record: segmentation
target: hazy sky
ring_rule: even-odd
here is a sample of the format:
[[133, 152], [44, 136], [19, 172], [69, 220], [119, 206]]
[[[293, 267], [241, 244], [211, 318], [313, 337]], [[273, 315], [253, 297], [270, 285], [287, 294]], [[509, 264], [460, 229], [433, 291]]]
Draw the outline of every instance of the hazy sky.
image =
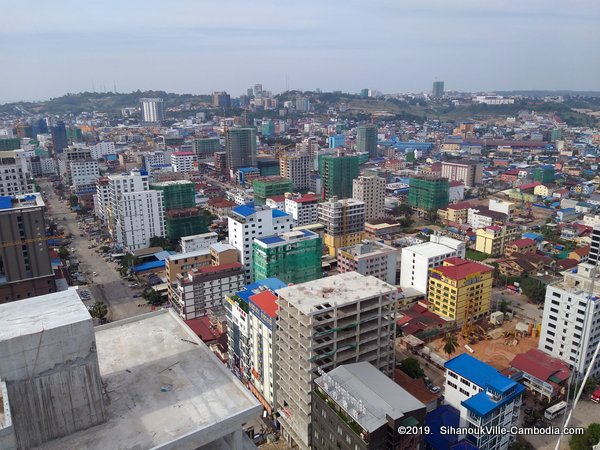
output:
[[445, 80], [446, 89], [469, 91], [542, 89], [600, 90], [600, 0], [351, 0], [0, 0], [0, 102], [45, 99], [73, 92], [113, 89], [113, 80], [120, 92], [151, 89], [202, 94], [223, 89], [236, 96], [258, 81], [276, 93], [286, 89], [286, 75], [290, 89], [316, 89], [356, 92], [363, 88], [374, 88], [386, 93], [430, 91], [433, 79]]

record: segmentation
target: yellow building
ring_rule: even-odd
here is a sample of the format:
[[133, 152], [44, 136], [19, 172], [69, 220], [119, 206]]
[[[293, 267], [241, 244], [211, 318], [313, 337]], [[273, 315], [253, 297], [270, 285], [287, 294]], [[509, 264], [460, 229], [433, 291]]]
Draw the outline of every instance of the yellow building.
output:
[[517, 227], [493, 225], [485, 228], [481, 228], [476, 231], [476, 245], [475, 249], [479, 252], [485, 253], [495, 257], [503, 255], [507, 244], [519, 238], [521, 233]]
[[492, 292], [493, 268], [483, 264], [455, 257], [445, 259], [442, 266], [431, 268], [428, 289], [428, 300], [430, 304], [430, 309], [436, 314], [449, 321], [454, 321], [459, 324], [465, 321], [467, 309], [472, 310], [473, 318], [476, 320], [488, 314], [490, 309]]
[[365, 226], [365, 206], [364, 202], [351, 198], [342, 200], [332, 197], [329, 201], [318, 204], [318, 212], [319, 222], [324, 225], [324, 244], [328, 249], [328, 255], [336, 257], [337, 249], [360, 243], [365, 236], [364, 228]]
[[467, 222], [468, 210], [473, 206], [467, 202], [461, 202], [449, 206], [445, 209], [441, 210], [438, 210], [438, 215], [444, 223], [451, 222], [462, 224]]

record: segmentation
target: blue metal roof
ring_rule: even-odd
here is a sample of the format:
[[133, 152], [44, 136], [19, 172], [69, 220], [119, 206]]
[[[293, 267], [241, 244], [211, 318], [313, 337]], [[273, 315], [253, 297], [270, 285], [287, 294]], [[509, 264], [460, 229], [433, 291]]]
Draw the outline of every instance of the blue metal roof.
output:
[[253, 283], [246, 285], [243, 290], [237, 292], [236, 294], [241, 297], [244, 301], [249, 302], [249, 298], [256, 293], [256, 290], [263, 286], [273, 291], [289, 286], [287, 284], [277, 278], [264, 278], [266, 279], [259, 280]]
[[288, 214], [282, 211], [275, 209], [273, 209], [272, 212], [272, 217], [274, 218], [288, 216]]
[[496, 409], [500, 408], [512, 400], [517, 396], [522, 394], [525, 390], [524, 386], [506, 378], [514, 385], [515, 391], [505, 397], [500, 401], [493, 401], [486, 391], [479, 392], [479, 393], [462, 402], [460, 404], [481, 417], [485, 416]]
[[451, 370], [466, 379], [476, 384], [481, 387], [484, 387], [488, 381], [498, 375], [498, 371], [491, 366], [473, 357], [468, 354], [464, 353], [446, 362], [444, 365], [447, 369]]
[[242, 205], [232, 208], [232, 211], [244, 217], [247, 217], [251, 215], [256, 213], [256, 211], [254, 207], [247, 205]]
[[268, 245], [280, 242], [284, 242], [284, 240], [280, 237], [275, 235], [273, 236], [269, 236], [258, 238], [256, 238], [256, 240]]
[[441, 434], [440, 430], [442, 426], [451, 427], [459, 427], [459, 414], [458, 410], [449, 405], [442, 405], [426, 415], [425, 423], [429, 428], [430, 432], [425, 435], [425, 440], [429, 447], [438, 450], [449, 450], [452, 446], [456, 444], [458, 440], [458, 436], [454, 434]]
[[165, 263], [164, 259], [159, 261], [153, 261], [141, 264], [133, 267], [133, 271], [136, 272], [140, 272], [157, 268], [160, 268], [165, 267]]
[[0, 209], [8, 209], [12, 208], [12, 197], [8, 196], [0, 196]]

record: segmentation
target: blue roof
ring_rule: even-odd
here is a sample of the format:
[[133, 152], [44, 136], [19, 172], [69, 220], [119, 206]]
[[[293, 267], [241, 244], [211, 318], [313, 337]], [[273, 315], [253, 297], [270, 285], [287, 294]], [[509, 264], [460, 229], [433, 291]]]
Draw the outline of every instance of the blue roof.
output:
[[482, 387], [486, 386], [487, 382], [498, 375], [498, 371], [493, 367], [473, 357], [468, 354], [464, 353], [446, 362], [444, 365], [447, 369], [451, 370], [466, 379]]
[[256, 213], [256, 211], [254, 207], [247, 205], [242, 205], [232, 208], [232, 212], [234, 212], [244, 217], [247, 217]]
[[275, 209], [273, 209], [272, 212], [272, 217], [274, 218], [288, 216], [288, 214], [282, 211]]
[[167, 251], [162, 251], [155, 253], [154, 256], [157, 260], [161, 261], [166, 259], [167, 258], [171, 255], [171, 252]]
[[246, 285], [243, 290], [236, 292], [237, 295], [241, 297], [244, 301], [249, 302], [249, 297], [255, 294], [257, 289], [263, 286], [273, 291], [289, 286], [278, 278], [264, 278], [266, 279], [259, 280], [253, 283]]
[[238, 171], [242, 173], [251, 172], [249, 173], [259, 171], [259, 169], [252, 167], [249, 167], [245, 168], [239, 168]]
[[538, 241], [536, 240], [541, 240], [543, 239], [543, 235], [537, 233], [529, 232], [525, 232], [527, 233], [523, 233], [523, 237], [526, 238], [532, 239]]
[[452, 446], [450, 450], [479, 450], [479, 448], [469, 442], [465, 440], [462, 441]]
[[260, 238], [256, 238], [256, 240], [268, 245], [280, 242], [284, 242], [284, 240], [280, 237], [275, 235], [273, 236], [268, 236]]
[[509, 381], [510, 381], [514, 388], [513, 392], [505, 397], [500, 401], [493, 401], [492, 399], [485, 390], [469, 398], [461, 403], [461, 405], [480, 416], [486, 416], [491, 412], [501, 407], [505, 404], [513, 400], [517, 396], [522, 394], [525, 390], [524, 386], [505, 377]]
[[12, 197], [8, 196], [0, 196], [0, 209], [8, 209], [12, 208]]
[[425, 424], [430, 428], [430, 433], [426, 434], [425, 440], [429, 447], [438, 450], [449, 450], [458, 440], [458, 436], [454, 434], [441, 434], [440, 430], [442, 426], [453, 427], [459, 427], [459, 411], [449, 405], [442, 405], [426, 415]]
[[157, 268], [160, 268], [165, 267], [165, 263], [164, 259], [159, 261], [153, 261], [141, 264], [133, 267], [133, 271], [136, 272], [140, 272]]

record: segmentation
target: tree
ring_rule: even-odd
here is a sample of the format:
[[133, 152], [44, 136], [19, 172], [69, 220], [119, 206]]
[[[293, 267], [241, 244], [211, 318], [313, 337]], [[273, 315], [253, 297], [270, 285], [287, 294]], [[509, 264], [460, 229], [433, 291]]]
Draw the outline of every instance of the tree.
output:
[[[584, 397], [589, 395], [594, 389], [596, 385], [595, 379], [588, 378], [584, 386], [582, 393]], [[581, 383], [576, 381], [572, 383], [569, 391], [569, 399], [574, 399], [580, 389]]]
[[79, 202], [77, 195], [71, 195], [69, 198], [70, 205], [73, 207], [73, 206], [77, 206]]
[[106, 304], [102, 302], [101, 302], [96, 301], [89, 309], [90, 314], [93, 318], [102, 319], [106, 316], [108, 312], [108, 308]]
[[58, 252], [61, 259], [65, 260], [69, 258], [70, 253], [68, 249], [66, 247], [62, 246], [61, 245]]
[[539, 280], [532, 278], [523, 278], [520, 284], [520, 286], [524, 294], [532, 301], [536, 303], [540, 303], [544, 301], [545, 297], [545, 286]]
[[499, 311], [503, 312], [501, 313], [506, 313], [510, 304], [507, 300], [503, 298], [500, 303], [499, 306]]
[[150, 238], [150, 247], [160, 247], [164, 249], [162, 250], [172, 250], [172, 244], [170, 240], [164, 237], [159, 236], [155, 236]]
[[417, 359], [412, 357], [408, 357], [399, 363], [399, 368], [413, 379], [423, 378], [425, 375], [424, 371], [421, 367]]
[[587, 428], [583, 435], [575, 435], [571, 438], [570, 442], [570, 446], [571, 450], [592, 450], [595, 445], [600, 441], [600, 423], [591, 423]]
[[458, 342], [456, 336], [452, 333], [446, 333], [443, 339], [444, 345], [443, 349], [445, 353], [449, 356], [456, 351], [456, 350], [458, 346]]
[[162, 297], [161, 296], [157, 291], [150, 287], [148, 287], [143, 291], [142, 296], [147, 302], [149, 304], [155, 306], [157, 306], [163, 303]]

